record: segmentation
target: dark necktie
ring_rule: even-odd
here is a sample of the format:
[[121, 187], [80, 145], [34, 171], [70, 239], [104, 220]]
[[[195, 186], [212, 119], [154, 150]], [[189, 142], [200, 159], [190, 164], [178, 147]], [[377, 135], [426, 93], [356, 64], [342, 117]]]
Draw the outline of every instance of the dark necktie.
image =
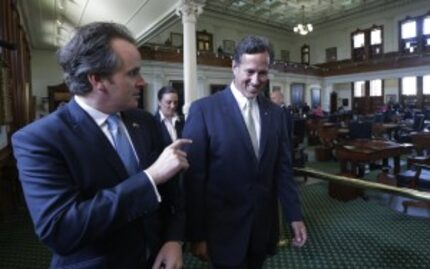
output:
[[127, 171], [130, 176], [134, 174], [138, 171], [138, 163], [135, 155], [131, 145], [125, 133], [125, 130], [122, 129], [120, 123], [120, 119], [118, 115], [115, 114], [108, 116], [107, 121], [108, 129], [112, 136], [114, 142], [115, 148], [123, 163]]

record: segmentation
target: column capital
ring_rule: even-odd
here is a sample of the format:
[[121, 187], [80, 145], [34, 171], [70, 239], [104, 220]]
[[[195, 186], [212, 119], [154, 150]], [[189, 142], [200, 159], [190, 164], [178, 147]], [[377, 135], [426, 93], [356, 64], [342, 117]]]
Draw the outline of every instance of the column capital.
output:
[[203, 11], [203, 7], [205, 4], [206, 0], [181, 0], [177, 8], [176, 9], [176, 14], [181, 17], [182, 17], [183, 21], [187, 19], [196, 19], [198, 15], [200, 15]]

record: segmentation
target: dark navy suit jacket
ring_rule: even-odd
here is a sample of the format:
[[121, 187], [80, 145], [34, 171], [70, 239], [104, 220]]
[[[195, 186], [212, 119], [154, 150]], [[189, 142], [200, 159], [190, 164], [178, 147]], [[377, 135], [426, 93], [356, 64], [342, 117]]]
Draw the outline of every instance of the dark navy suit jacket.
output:
[[279, 196], [287, 221], [301, 220], [302, 216], [291, 164], [291, 148], [286, 134], [285, 117], [282, 109], [263, 97], [258, 95], [261, 124], [260, 152], [258, 158], [255, 156], [249, 135], [239, 107], [229, 87], [222, 91], [197, 101], [191, 105], [183, 133], [183, 137], [192, 139], [193, 143], [187, 147], [188, 158], [190, 166], [185, 175], [184, 181], [187, 200], [187, 233], [191, 241], [207, 241], [209, 254], [214, 263], [234, 266], [241, 262], [250, 248], [255, 253], [266, 253], [273, 242], [273, 228], [277, 219], [276, 204]]
[[[72, 99], [68, 104], [51, 114], [29, 125], [15, 133], [12, 138], [12, 142], [26, 201], [34, 224], [36, 234], [53, 252], [51, 268], [142, 268], [149, 250], [154, 256], [161, 243], [166, 240], [182, 240], [182, 234], [166, 231], [164, 235], [157, 215], [159, 206], [154, 189], [146, 174], [142, 172], [129, 177], [117, 153], [105, 135], [90, 116]], [[121, 113], [123, 120], [127, 128], [140, 161], [140, 169], [145, 169], [156, 160], [160, 151], [159, 134], [152, 116], [138, 109]]]

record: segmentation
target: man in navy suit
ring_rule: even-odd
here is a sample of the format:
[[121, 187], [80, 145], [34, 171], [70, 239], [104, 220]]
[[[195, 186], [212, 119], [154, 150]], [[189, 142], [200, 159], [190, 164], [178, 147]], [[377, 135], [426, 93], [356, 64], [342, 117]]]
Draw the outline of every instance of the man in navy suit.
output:
[[186, 171], [184, 183], [186, 192], [187, 232], [188, 239], [192, 242], [192, 250], [195, 255], [210, 261], [212, 268], [233, 268], [238, 269], [261, 268], [272, 243], [276, 218], [276, 203], [279, 196], [286, 219], [290, 223], [294, 234], [293, 245], [300, 247], [307, 241], [307, 233], [302, 218], [297, 191], [292, 172], [290, 142], [287, 138], [284, 114], [280, 108], [259, 94], [268, 79], [269, 64], [273, 56], [271, 47], [265, 38], [249, 36], [241, 40], [235, 49], [232, 67], [234, 78], [229, 87], [213, 95], [194, 102], [191, 106], [183, 133], [183, 137], [193, 139], [193, 144], [186, 147], [190, 168]]
[[292, 113], [291, 109], [290, 109], [285, 106], [283, 93], [279, 90], [275, 90], [270, 93], [270, 98], [272, 102], [281, 107], [283, 111], [285, 114], [285, 121], [287, 129], [287, 134], [290, 141], [291, 147], [292, 148], [293, 148], [294, 142], [294, 130], [293, 132], [294, 126], [294, 122]]
[[[64, 70], [66, 83], [74, 96], [70, 102], [51, 114], [25, 127], [13, 135], [12, 142], [26, 201], [38, 236], [53, 252], [51, 268], [158, 268], [179, 268], [182, 264], [181, 242], [183, 238], [181, 223], [177, 224], [179, 210], [164, 211], [169, 216], [160, 216], [160, 204], [175, 200], [165, 196], [157, 187], [166, 182], [181, 170], [188, 167], [185, 153], [179, 148], [189, 140], [179, 140], [168, 147], [160, 154], [161, 145], [158, 132], [152, 116], [138, 109], [139, 92], [146, 82], [140, 74], [141, 58], [134, 39], [125, 27], [112, 23], [93, 23], [79, 28], [76, 34], [58, 53], [59, 62]], [[134, 170], [130, 170], [129, 162], [123, 161], [123, 148], [128, 149], [129, 157], [135, 165]], [[115, 118], [118, 127], [115, 134], [111, 129], [110, 118]], [[119, 132], [126, 147], [120, 147]], [[172, 203], [169, 208], [176, 209]]]

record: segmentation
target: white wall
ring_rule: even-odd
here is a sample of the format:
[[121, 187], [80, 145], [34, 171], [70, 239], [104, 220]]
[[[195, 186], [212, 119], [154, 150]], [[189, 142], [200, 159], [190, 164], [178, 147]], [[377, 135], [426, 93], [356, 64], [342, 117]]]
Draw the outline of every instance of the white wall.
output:
[[32, 56], [31, 61], [32, 78], [33, 94], [38, 97], [48, 97], [47, 86], [56, 85], [62, 83], [63, 79], [62, 75], [63, 73], [61, 68], [57, 62], [55, 53], [54, 51], [36, 50], [32, 50], [31, 55]]
[[344, 108], [346, 109], [344, 110], [350, 110], [352, 109], [351, 105], [352, 101], [351, 87], [351, 83], [338, 83], [333, 86], [334, 91], [337, 93], [337, 103], [339, 108], [342, 104], [342, 99], [348, 99], [348, 106]]
[[384, 82], [384, 102], [388, 101], [387, 100], [387, 95], [395, 95], [396, 97], [396, 101], [399, 102], [399, 79], [397, 78], [393, 78], [391, 79], [385, 79]]
[[36, 96], [36, 117], [39, 117], [40, 114], [48, 111], [42, 111], [42, 107], [41, 105], [43, 96], [44, 98], [48, 96], [47, 86], [57, 85], [62, 83], [63, 79], [62, 75], [63, 73], [61, 68], [57, 62], [56, 58], [55, 51], [39, 50], [32, 50], [31, 53], [32, 90], [34, 96]]

